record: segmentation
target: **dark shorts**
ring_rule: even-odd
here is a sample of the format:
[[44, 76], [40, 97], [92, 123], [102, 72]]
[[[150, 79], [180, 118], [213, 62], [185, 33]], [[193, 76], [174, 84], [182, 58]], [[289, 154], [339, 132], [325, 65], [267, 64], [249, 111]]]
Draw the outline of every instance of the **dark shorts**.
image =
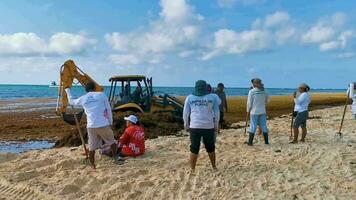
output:
[[195, 154], [199, 154], [200, 145], [201, 141], [201, 137], [203, 140], [203, 142], [205, 146], [206, 151], [209, 153], [215, 152], [215, 130], [213, 129], [190, 129], [190, 139], [191, 143], [190, 148], [191, 153]]
[[295, 128], [300, 128], [298, 127], [306, 128], [306, 124], [308, 117], [308, 111], [304, 111], [302, 112], [298, 112], [295, 119], [293, 126]]

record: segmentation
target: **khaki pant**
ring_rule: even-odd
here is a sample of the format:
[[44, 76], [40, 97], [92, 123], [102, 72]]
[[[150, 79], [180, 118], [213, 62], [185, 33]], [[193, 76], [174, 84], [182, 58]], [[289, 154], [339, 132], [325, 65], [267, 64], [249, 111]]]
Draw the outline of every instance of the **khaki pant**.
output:
[[88, 147], [89, 151], [93, 151], [97, 149], [102, 147], [103, 143], [102, 144], [102, 140], [104, 140], [105, 144], [111, 145], [114, 143], [116, 143], [113, 132], [110, 126], [104, 126], [106, 127], [94, 128], [87, 128], [88, 134]]

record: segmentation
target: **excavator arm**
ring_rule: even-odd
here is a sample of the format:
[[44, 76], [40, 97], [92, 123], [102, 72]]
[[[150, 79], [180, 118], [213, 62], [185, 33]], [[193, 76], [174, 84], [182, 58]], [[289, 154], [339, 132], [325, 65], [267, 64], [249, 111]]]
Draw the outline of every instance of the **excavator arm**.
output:
[[66, 88], [70, 88], [72, 85], [75, 78], [83, 87], [89, 82], [94, 82], [95, 84], [95, 91], [103, 91], [103, 87], [101, 86], [93, 80], [90, 76], [83, 72], [80, 68], [76, 66], [73, 60], [68, 60], [61, 66], [60, 71], [60, 82], [58, 90], [58, 94], [56, 110], [57, 115], [62, 115], [60, 116], [65, 117], [63, 116], [66, 112], [66, 111], [68, 104], [68, 99], [67, 95], [65, 91]]

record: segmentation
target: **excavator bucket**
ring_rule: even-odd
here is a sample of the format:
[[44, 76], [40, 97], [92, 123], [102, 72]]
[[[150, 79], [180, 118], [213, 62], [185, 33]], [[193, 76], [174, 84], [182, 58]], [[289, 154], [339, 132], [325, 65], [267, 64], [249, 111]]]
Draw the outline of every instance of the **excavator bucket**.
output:
[[74, 116], [75, 114], [78, 120], [78, 122], [80, 122], [82, 117], [84, 113], [84, 110], [83, 110], [79, 112], [74, 114], [64, 113], [62, 113], [62, 117], [65, 122], [71, 125], [76, 125], [76, 122]]

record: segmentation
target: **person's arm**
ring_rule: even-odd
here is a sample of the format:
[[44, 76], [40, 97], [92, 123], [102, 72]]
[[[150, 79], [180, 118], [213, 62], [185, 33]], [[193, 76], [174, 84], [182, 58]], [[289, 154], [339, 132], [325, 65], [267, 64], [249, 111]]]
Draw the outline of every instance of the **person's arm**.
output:
[[266, 95], [265, 99], [266, 97], [265, 101], [266, 105], [269, 101], [269, 96], [267, 92], [265, 93]]
[[184, 126], [185, 130], [188, 130], [189, 128], [189, 118], [191, 110], [189, 102], [189, 95], [185, 100], [183, 112], [183, 116]]
[[248, 94], [247, 101], [247, 107], [246, 105], [247, 113], [249, 113], [251, 111], [252, 107], [252, 96], [251, 89]]
[[217, 130], [218, 132], [219, 128], [220, 114], [219, 103], [218, 101], [214, 101], [213, 105], [214, 119], [214, 126], [215, 130]]
[[67, 95], [68, 99], [68, 101], [69, 105], [76, 106], [81, 106], [81, 97], [77, 99], [74, 99], [72, 95], [71, 90], [70, 88], [66, 88], [65, 91]]
[[129, 143], [130, 139], [130, 134], [128, 133], [128, 129], [126, 129], [123, 134], [119, 139], [119, 147], [123, 147], [122, 146]]
[[112, 110], [109, 102], [108, 99], [105, 94], [103, 94], [104, 98], [105, 106], [107, 110], [109, 122], [111, 126], [113, 123], [113, 121]]
[[226, 93], [224, 91], [223, 95], [224, 101], [225, 106], [224, 104], [225, 108], [225, 111], [228, 112], [228, 108], [227, 101]]

